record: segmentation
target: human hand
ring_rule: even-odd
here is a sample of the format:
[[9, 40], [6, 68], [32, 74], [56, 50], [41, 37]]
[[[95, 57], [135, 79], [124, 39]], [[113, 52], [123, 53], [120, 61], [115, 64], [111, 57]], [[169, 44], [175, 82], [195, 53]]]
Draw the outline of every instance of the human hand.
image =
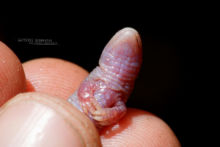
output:
[[[98, 131], [89, 119], [69, 103], [67, 101], [68, 97], [78, 88], [80, 84], [87, 76], [89, 72], [74, 64], [60, 59], [48, 58], [37, 59], [26, 62], [22, 65], [12, 51], [7, 46], [0, 42], [0, 105], [4, 103], [15, 95], [22, 92], [28, 92], [16, 96], [1, 107], [0, 112], [0, 146], [54, 146], [81, 146], [85, 145], [90, 146], [100, 146], [101, 144], [104, 146], [180, 146], [179, 142], [174, 134], [167, 124], [153, 114], [141, 110], [128, 108], [126, 115], [115, 124], [105, 127]], [[109, 44], [116, 46], [123, 41], [132, 46], [137, 48], [138, 44], [132, 29], [128, 29]]]

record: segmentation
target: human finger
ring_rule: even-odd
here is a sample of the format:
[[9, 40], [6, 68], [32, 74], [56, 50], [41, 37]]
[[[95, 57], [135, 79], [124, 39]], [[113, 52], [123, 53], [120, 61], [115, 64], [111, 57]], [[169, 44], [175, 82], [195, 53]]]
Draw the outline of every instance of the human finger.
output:
[[75, 64], [61, 59], [53, 58], [38, 58], [40, 59], [36, 59], [28, 61], [24, 63], [23, 62], [23, 66], [27, 81], [27, 91], [32, 91], [41, 92], [45, 93], [65, 99], [67, 99], [78, 87], [81, 82], [88, 74], [88, 72], [82, 68]]
[[9, 47], [7, 47], [4, 43], [0, 41], [0, 106], [12, 97], [21, 92], [25, 91], [25, 85], [26, 85], [25, 81], [25, 77], [23, 69], [21, 64], [19, 60], [15, 54], [11, 51]]
[[144, 146], [153, 147], [164, 147], [177, 147], [181, 146], [177, 138], [173, 132], [167, 124], [162, 120], [156, 116], [148, 112], [142, 110], [134, 109], [130, 109], [132, 108], [128, 109], [127, 114], [117, 123], [113, 125], [107, 127], [103, 129], [100, 133], [102, 142], [104, 147], [115, 147], [113, 146], [122, 147], [126, 146], [129, 147], [137, 146], [140, 147]]
[[90, 147], [97, 146], [101, 146], [100, 139], [97, 130], [89, 119], [70, 104], [65, 100], [59, 98], [36, 92], [26, 93], [20, 94], [16, 96], [12, 99], [3, 105], [0, 111], [0, 146], [5, 147], [12, 147], [10, 146], [22, 147], [26, 146], [31, 147], [37, 146], [46, 147], [51, 146], [56, 147], [65, 146], [63, 147], [82, 146]]

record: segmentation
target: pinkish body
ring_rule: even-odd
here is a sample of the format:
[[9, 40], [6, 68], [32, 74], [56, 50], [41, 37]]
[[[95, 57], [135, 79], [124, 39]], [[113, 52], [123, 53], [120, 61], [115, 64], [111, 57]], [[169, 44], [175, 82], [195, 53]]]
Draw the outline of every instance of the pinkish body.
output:
[[125, 28], [117, 33], [111, 40], [107, 45], [103, 51], [100, 59], [99, 64], [82, 83], [77, 91], [69, 98], [69, 102], [75, 105], [78, 109], [86, 114], [95, 124], [98, 127], [109, 125], [115, 123], [126, 114], [126, 108], [125, 103], [133, 89], [135, 80], [139, 72], [142, 60], [142, 54], [140, 37], [136, 31], [130, 28]]

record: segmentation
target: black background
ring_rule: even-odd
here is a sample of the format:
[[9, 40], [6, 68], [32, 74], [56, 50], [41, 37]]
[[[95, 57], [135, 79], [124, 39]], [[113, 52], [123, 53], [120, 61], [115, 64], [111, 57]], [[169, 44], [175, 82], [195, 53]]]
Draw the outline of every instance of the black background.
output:
[[[109, 15], [101, 15], [102, 11], [94, 14], [76, 12], [72, 13], [66, 12], [61, 13], [52, 11], [43, 13], [33, 13], [27, 12], [22, 14], [16, 13], [12, 15], [4, 16], [0, 25], [0, 39], [10, 47], [16, 54], [22, 62], [41, 57], [53, 57], [65, 59], [75, 63], [90, 71], [97, 65], [98, 60], [103, 48], [116, 31], [125, 27], [133, 27], [140, 33], [143, 44], [143, 65], [139, 76], [137, 80], [135, 89], [127, 104], [130, 107], [141, 109], [152, 112], [162, 118], [173, 130], [183, 146], [189, 144], [193, 140], [194, 132], [193, 128], [196, 124], [194, 121], [194, 110], [196, 109], [193, 104], [195, 100], [192, 94], [193, 86], [192, 59], [194, 51], [194, 47], [193, 43], [197, 38], [195, 30], [196, 27], [194, 18], [181, 13], [175, 14], [175, 12], [168, 13], [153, 11], [150, 14], [144, 11], [139, 13], [130, 13], [122, 12]], [[30, 38], [51, 39], [59, 44], [57, 45], [30, 45], [26, 43], [22, 43], [17, 40], [20, 38]], [[109, 11], [108, 9], [103, 11]]]

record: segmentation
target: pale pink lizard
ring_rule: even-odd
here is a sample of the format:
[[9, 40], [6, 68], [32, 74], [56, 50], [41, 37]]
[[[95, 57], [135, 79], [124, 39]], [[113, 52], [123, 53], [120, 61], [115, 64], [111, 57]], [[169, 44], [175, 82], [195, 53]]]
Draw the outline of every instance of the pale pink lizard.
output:
[[106, 46], [103, 51], [100, 58], [99, 62], [99, 66], [97, 66], [81, 84], [78, 89], [73, 95], [69, 97], [68, 101], [76, 107], [82, 112], [86, 114], [94, 123], [98, 127], [106, 126], [115, 123], [124, 116], [126, 112], [126, 108], [125, 103], [133, 89], [135, 80], [139, 72], [142, 60], [142, 51], [141, 40], [139, 35], [137, 31], [131, 28], [124, 28], [115, 34], [115, 35]]

